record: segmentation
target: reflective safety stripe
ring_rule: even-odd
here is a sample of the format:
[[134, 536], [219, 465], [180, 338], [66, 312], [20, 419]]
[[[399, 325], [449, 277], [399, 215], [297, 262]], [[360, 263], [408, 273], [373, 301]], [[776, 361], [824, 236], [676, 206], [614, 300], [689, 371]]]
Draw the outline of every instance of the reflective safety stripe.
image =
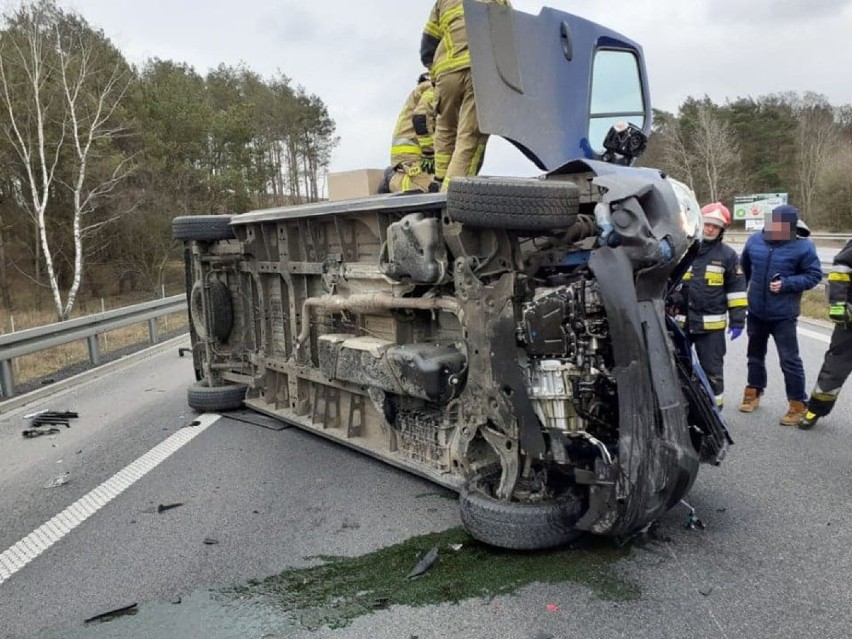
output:
[[433, 65], [431, 72], [434, 77], [444, 73], [462, 68], [470, 67], [471, 64], [469, 51], [466, 51], [456, 57], [449, 57]]
[[724, 329], [727, 325], [727, 320], [726, 315], [722, 314], [723, 315], [704, 315], [702, 318], [703, 328], [706, 330], [715, 330]]
[[677, 322], [680, 327], [684, 327], [686, 325], [686, 321], [687, 319], [685, 315], [680, 314], [676, 314], [674, 317], [675, 321]]
[[691, 269], [685, 273], [682, 278], [683, 281], [688, 281], [692, 279], [692, 274]]
[[836, 401], [839, 394], [839, 389], [833, 393], [821, 392], [813, 392], [810, 399], [812, 399], [824, 402], [832, 402]]
[[724, 267], [710, 264], [709, 264], [705, 267], [706, 272], [720, 273], [724, 273]]
[[715, 396], [715, 401], [717, 406], [721, 408], [722, 406], [723, 408], [724, 400], [724, 396], [720, 394]]
[[449, 28], [450, 23], [454, 20], [459, 18], [463, 16], [463, 7], [464, 6], [460, 5], [457, 7], [449, 10], [442, 15], [440, 19], [440, 29], [445, 30]]
[[441, 179], [446, 175], [447, 171], [450, 161], [451, 156], [448, 154], [435, 154], [435, 177]]
[[832, 267], [832, 271], [838, 273], [852, 273], [852, 267], [841, 264], [834, 264]]
[[428, 136], [419, 136], [418, 140], [421, 147], [432, 147], [434, 144], [434, 137], [430, 135]]
[[736, 292], [734, 293], [728, 293], [726, 297], [727, 297], [727, 304], [729, 308], [738, 308], [747, 306], [747, 292]]
[[828, 274], [827, 278], [829, 282], [848, 282], [852, 281], [849, 273], [842, 273], [833, 271]]
[[438, 23], [433, 21], [429, 21], [424, 28], [424, 32], [436, 38], [440, 39], [441, 35], [441, 29]]
[[391, 151], [392, 155], [406, 154], [421, 155], [421, 149], [419, 145], [401, 145], [399, 146], [395, 145], [391, 147]]
[[478, 173], [482, 163], [485, 150], [485, 145], [478, 145], [476, 150], [474, 153], [469, 166], [468, 165], [466, 176], [476, 176]]

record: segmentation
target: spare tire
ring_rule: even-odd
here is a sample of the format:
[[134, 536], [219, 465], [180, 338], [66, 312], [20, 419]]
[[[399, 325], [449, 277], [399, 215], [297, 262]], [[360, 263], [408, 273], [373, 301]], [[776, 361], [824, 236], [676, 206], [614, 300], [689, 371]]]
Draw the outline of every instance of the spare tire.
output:
[[447, 213], [452, 220], [468, 225], [486, 228], [536, 232], [568, 228], [575, 223], [579, 210], [579, 189], [573, 182], [565, 181], [512, 178], [458, 177], [450, 181], [447, 196]]
[[537, 550], [563, 545], [583, 534], [574, 527], [586, 509], [584, 502], [575, 492], [568, 492], [553, 500], [536, 503], [526, 503], [501, 500], [494, 497], [494, 488], [500, 481], [500, 469], [491, 469], [471, 478], [462, 489], [459, 500], [461, 518], [465, 528], [473, 537], [492, 546], [517, 550]]
[[173, 239], [183, 241], [212, 241], [234, 239], [236, 236], [230, 224], [232, 216], [228, 215], [199, 215], [195, 216], [181, 216], [173, 219]]
[[207, 327], [209, 326], [213, 337], [221, 343], [225, 342], [233, 331], [234, 319], [233, 304], [230, 292], [226, 285], [218, 280], [208, 284], [207, 311], [209, 318], [205, 321], [202, 303], [202, 296], [204, 292], [204, 286], [199, 280], [193, 284], [190, 294], [190, 315], [195, 332], [202, 339], [206, 339], [208, 334]]
[[200, 412], [217, 412], [236, 409], [241, 407], [248, 387], [243, 384], [237, 384], [218, 386], [207, 386], [202, 382], [196, 382], [189, 387], [187, 391], [188, 406]]

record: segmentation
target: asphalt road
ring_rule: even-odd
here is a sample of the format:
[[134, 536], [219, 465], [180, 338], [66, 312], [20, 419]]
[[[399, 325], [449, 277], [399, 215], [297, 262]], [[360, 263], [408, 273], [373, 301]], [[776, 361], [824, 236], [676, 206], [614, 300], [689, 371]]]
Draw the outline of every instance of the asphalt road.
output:
[[[254, 604], [224, 604], [211, 594], [217, 586], [243, 583], [291, 567], [313, 565], [318, 555], [356, 556], [432, 531], [458, 526], [457, 506], [426, 482], [295, 429], [277, 431], [224, 418], [190, 427], [196, 416], [184, 406], [184, 386], [192, 378], [191, 363], [171, 350], [124, 370], [40, 402], [44, 408], [77, 410], [81, 417], [52, 439], [23, 440], [19, 434], [30, 406], [0, 416], [0, 553], [160, 443], [198, 427], [186, 443], [0, 585], [0, 637], [372, 637], [393, 639], [460, 637], [632, 637], [847, 637], [852, 619], [852, 450], [848, 426], [852, 393], [842, 394], [836, 412], [808, 433], [776, 425], [786, 408], [780, 372], [772, 349], [769, 359], [771, 385], [758, 412], [747, 416], [735, 410], [745, 381], [745, 337], [729, 345], [725, 415], [736, 443], [721, 467], [704, 467], [689, 498], [706, 527], [703, 531], [684, 528], [686, 509], [676, 508], [662, 520], [657, 537], [635, 544], [614, 568], [621, 579], [640, 586], [637, 599], [613, 602], [576, 583], [532, 584], [512, 594], [423, 607], [397, 606], [355, 619], [346, 628], [306, 631], [280, 611]], [[811, 328], [800, 338], [809, 384], [814, 380], [827, 344], [827, 331]], [[141, 604], [137, 615], [84, 627], [85, 618], [133, 603]], [[52, 489], [43, 484], [67, 471], [70, 482]], [[181, 502], [181, 506], [157, 513], [157, 506]]]

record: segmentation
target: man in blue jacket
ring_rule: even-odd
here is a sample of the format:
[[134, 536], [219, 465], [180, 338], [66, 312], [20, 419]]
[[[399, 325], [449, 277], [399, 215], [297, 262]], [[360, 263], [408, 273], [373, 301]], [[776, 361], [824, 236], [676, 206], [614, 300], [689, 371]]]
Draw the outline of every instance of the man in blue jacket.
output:
[[816, 286], [822, 279], [821, 265], [813, 243], [807, 236], [811, 233], [802, 225], [797, 231], [799, 212], [793, 205], [780, 205], [773, 210], [762, 233], [755, 233], [750, 236], [741, 254], [741, 265], [748, 282], [748, 315], [747, 319], [748, 349], [748, 382], [739, 410], [750, 413], [758, 407], [762, 393], [768, 384], [765, 360], [769, 335], [773, 336], [785, 382], [786, 395], [789, 403], [788, 412], [779, 420], [781, 425], [796, 426], [806, 413], [805, 375], [798, 348], [797, 327], [802, 293]]

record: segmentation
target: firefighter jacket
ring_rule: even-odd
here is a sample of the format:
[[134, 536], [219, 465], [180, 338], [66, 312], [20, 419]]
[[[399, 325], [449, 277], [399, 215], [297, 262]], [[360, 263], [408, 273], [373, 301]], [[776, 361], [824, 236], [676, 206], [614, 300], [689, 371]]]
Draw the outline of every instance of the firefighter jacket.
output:
[[[778, 241], [767, 240], [763, 231], [752, 234], [746, 242], [741, 255], [740, 262], [748, 282], [748, 309], [749, 313], [765, 321], [772, 321], [797, 317], [800, 313], [801, 293], [816, 286], [822, 280], [822, 271], [819, 259], [812, 241], [806, 237], [798, 237], [790, 240]], [[773, 277], [781, 277], [782, 288], [780, 293], [773, 293], [768, 289]]]
[[834, 258], [832, 268], [827, 277], [829, 286], [829, 318], [847, 328], [852, 328], [852, 281], [852, 240], [850, 240]]
[[[470, 67], [470, 56], [464, 18], [462, 0], [436, 0], [423, 32], [421, 43], [421, 60], [424, 66], [429, 68], [433, 79], [445, 73]], [[498, 4], [509, 5], [509, 0], [479, 0]]]
[[683, 277], [679, 295], [675, 295], [670, 301], [676, 315], [689, 333], [700, 333], [726, 329], [728, 316], [732, 327], [744, 327], [747, 307], [746, 290], [746, 280], [738, 261], [738, 257], [735, 250], [722, 242], [721, 237], [716, 240], [702, 243], [698, 253], [689, 270]]
[[398, 117], [393, 135], [391, 150], [391, 166], [396, 168], [405, 163], [415, 163], [418, 167], [422, 156], [429, 156], [433, 154], [433, 137], [435, 125], [435, 102], [434, 89], [430, 80], [426, 80], [418, 84], [408, 97]]

